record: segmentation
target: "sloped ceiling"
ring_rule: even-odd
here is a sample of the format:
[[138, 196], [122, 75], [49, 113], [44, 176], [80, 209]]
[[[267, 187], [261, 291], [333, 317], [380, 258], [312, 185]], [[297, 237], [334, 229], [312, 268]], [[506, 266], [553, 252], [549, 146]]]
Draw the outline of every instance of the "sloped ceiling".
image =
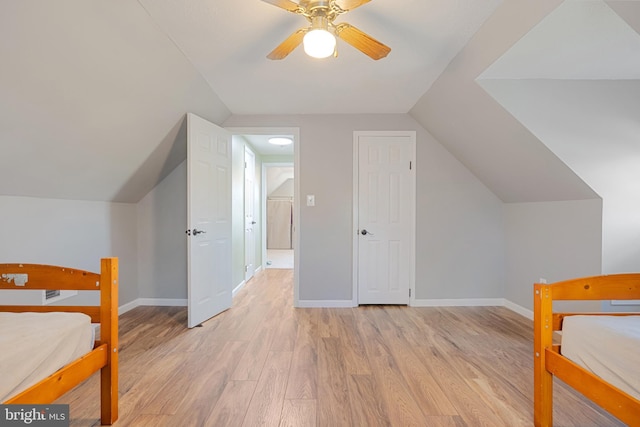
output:
[[190, 111], [218, 123], [231, 114], [202, 76], [157, 26], [138, 3], [127, 0], [92, 1], [83, 0], [27, 1], [3, 1], [0, 5], [0, 132], [0, 194], [70, 199], [136, 202], [184, 157], [183, 150], [176, 146], [183, 144], [182, 122], [185, 112]]
[[477, 84], [476, 78], [542, 19], [560, 4], [559, 0], [545, 0], [533, 2], [525, 0], [514, 0], [502, 4], [451, 63], [447, 69], [409, 112], [424, 126], [504, 202], [522, 202], [585, 199], [597, 197], [595, 193], [515, 118]]
[[[541, 22], [480, 76], [479, 83], [502, 105], [606, 200], [610, 197], [624, 197], [640, 200], [640, 35], [606, 3], [601, 1], [566, 1]], [[640, 15], [640, 3], [636, 2], [635, 16]]]
[[[571, 200], [598, 196], [542, 142], [482, 88], [476, 79], [532, 28], [561, 4], [561, 0], [485, 0], [372, 1], [340, 18], [392, 46], [389, 57], [376, 62], [341, 42], [338, 57], [322, 61], [309, 59], [298, 49], [283, 61], [269, 61], [264, 57], [275, 45], [304, 24], [304, 19], [258, 0], [195, 0], [187, 2], [172, 0], [25, 0], [0, 2], [0, 194], [73, 199], [137, 202], [184, 158], [184, 114], [189, 111], [220, 124], [232, 114], [410, 113], [504, 201]], [[637, 8], [625, 1], [611, 7], [628, 22], [639, 21]]]
[[637, 162], [640, 152], [637, 136], [640, 125], [640, 93], [637, 80], [640, 73], [640, 38], [636, 26], [640, 18], [640, 2], [605, 2], [597, 0], [535, 1], [515, 1], [502, 4], [410, 112], [505, 202], [524, 202], [584, 199], [603, 196], [607, 189], [628, 187], [630, 182], [638, 182]]
[[338, 57], [319, 60], [307, 57], [300, 46], [284, 59], [279, 61], [266, 60], [266, 55], [292, 33], [308, 24], [304, 18], [259, 0], [191, 0], [187, 2], [172, 0], [139, 0], [150, 15], [203, 75], [217, 94], [234, 114], [406, 113], [499, 4], [502, 0], [420, 0], [374, 0], [339, 17], [336, 22], [348, 22], [391, 47], [391, 53], [383, 60], [375, 61], [338, 39]]

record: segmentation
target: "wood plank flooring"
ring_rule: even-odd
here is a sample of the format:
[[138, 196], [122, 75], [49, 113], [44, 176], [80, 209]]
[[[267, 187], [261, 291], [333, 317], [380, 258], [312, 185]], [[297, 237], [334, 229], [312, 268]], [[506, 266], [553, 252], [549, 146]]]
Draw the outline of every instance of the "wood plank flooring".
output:
[[[120, 317], [120, 417], [116, 426], [282, 426], [301, 427], [310, 426], [431, 426], [435, 427], [532, 426], [532, 322], [502, 307], [417, 308], [394, 306], [364, 306], [357, 308], [293, 309], [292, 270], [269, 269], [259, 273], [234, 297], [233, 308], [189, 331], [186, 327], [186, 307], [138, 307]], [[555, 426], [619, 426], [623, 425], [559, 382], [555, 386]], [[70, 403], [71, 426], [99, 426], [99, 382], [95, 375], [55, 403]]]

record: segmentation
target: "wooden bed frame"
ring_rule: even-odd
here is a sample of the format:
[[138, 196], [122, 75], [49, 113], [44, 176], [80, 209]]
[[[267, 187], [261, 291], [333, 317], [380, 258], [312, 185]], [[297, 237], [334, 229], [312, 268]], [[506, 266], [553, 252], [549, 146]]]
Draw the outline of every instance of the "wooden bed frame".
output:
[[[21, 312], [81, 312], [90, 316], [93, 323], [100, 323], [100, 340], [96, 341], [92, 351], [72, 362], [38, 383], [7, 400], [4, 404], [42, 404], [51, 403], [99, 370], [101, 371], [101, 423], [111, 425], [118, 419], [118, 258], [102, 258], [100, 274], [69, 268], [36, 264], [0, 264], [0, 289], [98, 290], [100, 291], [100, 306], [0, 306], [0, 311]], [[28, 281], [23, 285], [2, 275], [28, 274]]]
[[640, 401], [610, 384], [561, 355], [560, 346], [553, 343], [554, 331], [561, 331], [563, 320], [566, 316], [578, 314], [603, 315], [639, 315], [640, 313], [613, 313], [609, 312], [591, 313], [554, 313], [552, 303], [559, 300], [640, 300], [640, 274], [617, 274], [576, 279], [549, 284], [534, 283], [534, 426], [539, 427], [552, 427], [553, 403], [553, 379], [554, 375], [575, 389], [629, 426], [640, 426]]

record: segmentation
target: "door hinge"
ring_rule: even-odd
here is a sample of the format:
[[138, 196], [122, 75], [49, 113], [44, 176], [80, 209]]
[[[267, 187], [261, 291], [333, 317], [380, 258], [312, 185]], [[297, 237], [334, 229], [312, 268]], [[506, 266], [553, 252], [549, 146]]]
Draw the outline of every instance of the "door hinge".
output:
[[245, 273], [248, 272], [248, 265], [245, 265]]
[[409, 297], [411, 297], [411, 289], [409, 289]]
[[412, 170], [412, 161], [410, 161], [409, 164], [409, 169]]

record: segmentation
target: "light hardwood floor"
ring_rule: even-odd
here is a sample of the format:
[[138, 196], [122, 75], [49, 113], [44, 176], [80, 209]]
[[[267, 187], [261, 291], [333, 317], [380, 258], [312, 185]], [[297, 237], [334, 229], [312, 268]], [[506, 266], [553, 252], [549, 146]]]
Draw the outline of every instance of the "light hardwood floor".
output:
[[[414, 308], [394, 306], [366, 306], [350, 309], [294, 309], [292, 299], [293, 271], [270, 269], [260, 273], [239, 292], [231, 309], [191, 330], [186, 329], [186, 308], [162, 307], [139, 307], [121, 316], [120, 383], [120, 418], [116, 426], [328, 426], [427, 426], [431, 427], [532, 426], [532, 322], [504, 308], [496, 307], [466, 308]], [[562, 384], [555, 383], [555, 420], [557, 426], [617, 426], [622, 425]], [[99, 379], [95, 375], [56, 403], [69, 403], [73, 426], [99, 426]]]

